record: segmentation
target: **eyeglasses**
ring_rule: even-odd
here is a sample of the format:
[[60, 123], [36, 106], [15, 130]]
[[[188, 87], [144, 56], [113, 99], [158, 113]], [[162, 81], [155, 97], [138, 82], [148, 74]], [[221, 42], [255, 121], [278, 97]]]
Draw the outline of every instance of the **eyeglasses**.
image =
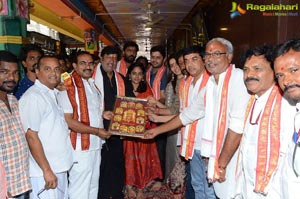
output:
[[212, 53], [205, 53], [204, 58], [205, 59], [210, 58], [208, 57], [218, 58], [222, 56], [220, 55], [227, 54], [226, 52], [225, 52], [216, 52]]
[[[40, 190], [37, 194], [38, 199], [42, 199], [43, 197], [40, 195], [45, 191], [47, 190], [44, 188]], [[59, 194], [64, 196], [65, 192], [58, 187], [56, 189], [61, 193]], [[54, 199], [57, 197], [55, 196], [54, 196]], [[57, 198], [59, 198], [58, 195]]]
[[79, 65], [84, 66], [94, 67], [95, 63], [93, 62], [88, 62], [83, 61], [79, 62]]

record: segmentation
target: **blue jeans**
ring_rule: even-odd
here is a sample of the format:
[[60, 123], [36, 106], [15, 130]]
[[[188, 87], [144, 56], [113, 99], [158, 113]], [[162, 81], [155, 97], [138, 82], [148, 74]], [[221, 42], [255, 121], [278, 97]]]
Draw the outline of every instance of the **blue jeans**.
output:
[[213, 187], [213, 185], [208, 183], [206, 175], [206, 171], [207, 171], [205, 160], [202, 158], [200, 150], [194, 150], [194, 154], [192, 159], [190, 163], [191, 173], [191, 181], [193, 188], [195, 192], [195, 198], [198, 199], [214, 199], [216, 198], [215, 193]]
[[29, 192], [31, 191], [28, 191], [24, 193], [17, 196], [13, 197], [15, 199], [29, 199]]
[[185, 195], [186, 199], [195, 199], [195, 193], [191, 184], [191, 176], [190, 165], [190, 161], [186, 161], [185, 163], [186, 177], [186, 186]]

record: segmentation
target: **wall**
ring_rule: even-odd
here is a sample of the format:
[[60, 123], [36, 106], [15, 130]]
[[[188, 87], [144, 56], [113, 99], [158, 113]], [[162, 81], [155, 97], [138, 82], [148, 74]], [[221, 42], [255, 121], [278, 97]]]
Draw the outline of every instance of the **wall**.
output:
[[[206, 10], [204, 16], [209, 38], [218, 37], [223, 37], [229, 40], [233, 43], [235, 50], [235, 54], [233, 62], [239, 65], [239, 56], [248, 48], [265, 43], [272, 44], [278, 44], [290, 38], [300, 38], [300, 27], [299, 23], [300, 19], [300, 4], [298, 0], [256, 0], [236, 0], [235, 2], [241, 6], [241, 8], [246, 9], [246, 4], [249, 3], [262, 5], [267, 4], [278, 4], [280, 3], [284, 5], [291, 4], [298, 4], [298, 10], [290, 11], [267, 11], [263, 12], [251, 10], [246, 10], [246, 13], [231, 19], [230, 17], [233, 1], [227, 0], [217, 2], [213, 7]], [[262, 16], [265, 15], [273, 15], [276, 13], [274, 12], [282, 14], [292, 14], [298, 16]], [[220, 27], [227, 27], [228, 31], [221, 31]]]

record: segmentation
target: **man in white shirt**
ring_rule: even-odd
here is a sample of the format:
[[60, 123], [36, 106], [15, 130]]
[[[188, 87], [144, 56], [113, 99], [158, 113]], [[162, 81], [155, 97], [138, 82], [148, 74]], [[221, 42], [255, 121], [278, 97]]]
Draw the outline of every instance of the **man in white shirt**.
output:
[[66, 90], [59, 93], [57, 97], [58, 102], [64, 111], [65, 118], [71, 132], [71, 142], [73, 146], [73, 154], [74, 164], [69, 172], [69, 199], [80, 199], [82, 198], [97, 199], [100, 171], [99, 169], [101, 160], [100, 150], [102, 146], [103, 139], [108, 138], [109, 134], [103, 129], [103, 123], [102, 119], [103, 105], [100, 91], [96, 87], [92, 78], [94, 67], [93, 57], [88, 52], [82, 51], [76, 55], [76, 60], [73, 64], [74, 71], [69, 75], [65, 73], [64, 83]]
[[[283, 91], [286, 98], [296, 105], [296, 113], [294, 119], [294, 133], [290, 133], [287, 137], [289, 142], [289, 147], [288, 152], [283, 171], [282, 188], [284, 198], [290, 198], [294, 199], [299, 198], [300, 192], [300, 176], [300, 141], [299, 137], [300, 133], [300, 91], [300, 39], [293, 39], [295, 40], [290, 40], [278, 46], [275, 53], [274, 58], [274, 65], [275, 77], [277, 78], [279, 86]], [[293, 115], [293, 112], [288, 113]]]
[[291, 105], [282, 96], [280, 89], [275, 81], [273, 69], [272, 54], [273, 47], [264, 45], [249, 49], [242, 58], [242, 62], [244, 73], [244, 81], [248, 90], [252, 95], [248, 103], [248, 107], [246, 111], [246, 117], [244, 131], [240, 147], [239, 163], [237, 173], [238, 184], [237, 198], [267, 198], [274, 199], [287, 198], [282, 195], [281, 187], [281, 181], [282, 175], [281, 171], [286, 157], [288, 135], [293, 132], [293, 121], [294, 115], [290, 113], [296, 108]]
[[[199, 119], [190, 124], [186, 125], [182, 130], [182, 143], [180, 152], [181, 156], [188, 160], [191, 160], [190, 165], [191, 179], [191, 183], [194, 190], [196, 199], [207, 198], [215, 198], [215, 196], [212, 184], [208, 184], [206, 176], [206, 161], [205, 159], [209, 157], [209, 154], [202, 154], [201, 148], [202, 142], [202, 135], [204, 128], [204, 119]], [[195, 100], [197, 100], [198, 93], [204, 88], [208, 80], [209, 76], [205, 69], [204, 65], [204, 61], [202, 59], [204, 52], [204, 48], [202, 51], [201, 47], [195, 46], [185, 49], [183, 52], [184, 61], [187, 69], [190, 75], [187, 79], [183, 80], [180, 85], [179, 92], [181, 108], [182, 110], [187, 107]]]
[[234, 196], [235, 190], [235, 165], [237, 156], [236, 149], [238, 148], [243, 130], [244, 118], [248, 99], [250, 97], [243, 82], [243, 75], [242, 70], [235, 68], [234, 65], [230, 64], [233, 56], [233, 48], [231, 43], [225, 39], [221, 38], [214, 38], [207, 43], [206, 47], [205, 60], [206, 68], [212, 75], [208, 81], [205, 94], [205, 89], [199, 93], [198, 98], [177, 117], [170, 121], [167, 126], [163, 125], [156, 130], [149, 130], [145, 135], [146, 138], [151, 137], [176, 127], [181, 124], [186, 125], [204, 116], [204, 95], [205, 97], [205, 128], [202, 135], [203, 139], [212, 140], [212, 147], [208, 152], [210, 155], [208, 166], [208, 178], [214, 183], [215, 193], [220, 198], [230, 198]]
[[211, 74], [206, 87], [205, 123], [205, 131], [208, 137], [212, 135], [212, 146], [208, 166], [208, 179], [214, 182], [214, 186], [215, 192], [218, 197], [223, 199], [233, 197], [235, 189], [235, 181], [234, 177], [236, 160], [237, 156], [236, 150], [239, 145], [243, 130], [244, 116], [249, 95], [245, 86], [243, 83], [243, 75], [242, 70], [238, 69], [231, 63], [233, 56], [233, 47], [230, 41], [223, 38], [214, 38], [207, 43], [205, 51], [205, 60], [206, 68]]
[[71, 167], [73, 162], [72, 157], [72, 152], [71, 143], [69, 137], [69, 132], [67, 124], [64, 118], [63, 111], [57, 104], [56, 95], [58, 91], [55, 88], [60, 81], [60, 66], [57, 58], [52, 56], [45, 56], [40, 58], [37, 64], [36, 73], [38, 78], [35, 82], [33, 86], [28, 89], [21, 98], [19, 102], [20, 114], [23, 127], [26, 132], [26, 137], [30, 150], [30, 176], [32, 184], [32, 189], [31, 198], [68, 198], [67, 189], [67, 172]]

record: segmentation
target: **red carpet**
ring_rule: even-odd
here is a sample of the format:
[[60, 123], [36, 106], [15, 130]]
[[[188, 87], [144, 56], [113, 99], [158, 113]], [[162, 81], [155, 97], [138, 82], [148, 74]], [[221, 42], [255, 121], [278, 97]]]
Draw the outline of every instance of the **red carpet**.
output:
[[[152, 184], [146, 188], [145, 187], [143, 191], [144, 195], [144, 198], [142, 199], [185, 199], [184, 194], [173, 195], [173, 194], [170, 190], [168, 186], [164, 183], [163, 183], [161, 188], [158, 191], [154, 191], [152, 188], [153, 184]], [[132, 199], [134, 198], [130, 198], [126, 195], [125, 194], [125, 199]], [[138, 197], [137, 199], [139, 199]]]

